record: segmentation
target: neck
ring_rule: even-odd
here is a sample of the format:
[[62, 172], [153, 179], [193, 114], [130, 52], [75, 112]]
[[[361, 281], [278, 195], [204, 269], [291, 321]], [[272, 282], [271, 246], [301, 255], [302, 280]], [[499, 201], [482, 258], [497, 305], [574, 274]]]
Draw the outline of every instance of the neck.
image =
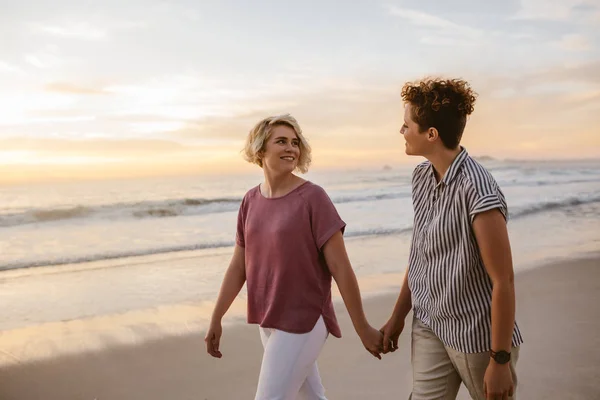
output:
[[265, 180], [261, 187], [261, 192], [266, 198], [279, 197], [285, 195], [299, 183], [297, 182], [303, 180], [292, 173], [278, 174], [264, 169], [264, 176]]
[[456, 158], [462, 149], [459, 145], [456, 149], [448, 149], [444, 147], [439, 151], [434, 152], [434, 153], [427, 156], [426, 158], [430, 161], [434, 168], [436, 179], [439, 182], [444, 176], [452, 163]]

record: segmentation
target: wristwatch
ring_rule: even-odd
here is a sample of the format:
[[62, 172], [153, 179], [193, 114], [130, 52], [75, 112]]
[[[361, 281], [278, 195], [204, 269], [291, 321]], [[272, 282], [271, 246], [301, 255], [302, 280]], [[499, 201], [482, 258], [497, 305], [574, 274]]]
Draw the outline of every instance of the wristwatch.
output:
[[496, 352], [492, 350], [490, 353], [491, 354], [491, 358], [494, 359], [495, 362], [499, 364], [505, 364], [509, 362], [511, 358], [511, 353], [503, 350]]

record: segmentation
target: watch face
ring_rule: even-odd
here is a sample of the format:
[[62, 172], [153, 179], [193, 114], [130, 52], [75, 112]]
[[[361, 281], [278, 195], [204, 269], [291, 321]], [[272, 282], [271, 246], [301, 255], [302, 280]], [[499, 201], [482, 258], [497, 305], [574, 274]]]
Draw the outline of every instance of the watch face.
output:
[[510, 361], [510, 353], [509, 353], [505, 351], [500, 351], [495, 353], [494, 358], [495, 361], [500, 364], [504, 364]]

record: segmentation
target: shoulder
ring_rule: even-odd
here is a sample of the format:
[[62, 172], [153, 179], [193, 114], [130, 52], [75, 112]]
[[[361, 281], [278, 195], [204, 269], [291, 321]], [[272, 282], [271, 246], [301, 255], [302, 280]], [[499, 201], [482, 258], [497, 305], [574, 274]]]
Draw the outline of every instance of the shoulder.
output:
[[468, 157], [463, 163], [461, 171], [462, 181], [466, 188], [473, 190], [480, 196], [496, 193], [499, 188], [495, 179], [491, 173], [482, 165], [471, 157]]
[[316, 198], [321, 198], [325, 196], [329, 197], [328, 196], [325, 190], [320, 186], [310, 181], [306, 181], [299, 187], [297, 193], [305, 199]]
[[300, 186], [297, 193], [304, 201], [307, 205], [311, 206], [316, 205], [321, 205], [324, 203], [332, 203], [331, 199], [325, 190], [320, 186], [310, 181], [307, 181]]
[[257, 185], [252, 188], [248, 190], [245, 194], [242, 199], [241, 206], [243, 207], [253, 200], [257, 198], [257, 197], [260, 193], [260, 185]]
[[424, 161], [417, 165], [414, 169], [412, 175], [412, 180], [413, 184], [418, 184], [423, 177], [426, 176], [427, 172], [429, 171], [431, 167], [431, 163], [428, 161]]
[[430, 161], [427, 160], [420, 163], [415, 167], [413, 171], [413, 175], [416, 174], [421, 173], [424, 171], [425, 171], [430, 168], [431, 164]]
[[251, 199], [257, 197], [260, 193], [260, 185], [257, 185], [248, 190], [244, 196], [244, 199]]

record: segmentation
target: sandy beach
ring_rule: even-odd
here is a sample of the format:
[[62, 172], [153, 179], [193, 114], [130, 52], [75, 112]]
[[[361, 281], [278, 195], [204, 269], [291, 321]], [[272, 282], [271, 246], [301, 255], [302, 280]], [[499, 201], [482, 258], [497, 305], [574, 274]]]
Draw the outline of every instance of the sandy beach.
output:
[[[212, 359], [205, 352], [201, 333], [173, 336], [136, 345], [114, 346], [105, 350], [66, 356], [41, 361], [13, 364], [0, 369], [0, 400], [132, 400], [197, 399], [208, 400], [253, 398], [261, 357], [261, 347], [256, 326], [238, 325], [226, 328], [222, 342], [223, 359]], [[520, 382], [518, 393], [520, 399], [569, 399], [588, 400], [600, 398], [600, 308], [600, 258], [558, 261], [516, 274], [518, 312], [517, 317], [525, 337], [518, 367]], [[409, 396], [411, 378], [410, 359], [410, 336], [408, 330], [401, 336], [400, 350], [379, 361], [364, 351], [344, 309], [337, 303], [338, 316], [344, 333], [342, 340], [330, 338], [318, 362], [329, 399], [403, 399]], [[386, 320], [395, 300], [395, 295], [386, 294], [365, 300], [365, 308], [371, 323], [378, 326]], [[458, 399], [470, 398], [462, 389]]]

